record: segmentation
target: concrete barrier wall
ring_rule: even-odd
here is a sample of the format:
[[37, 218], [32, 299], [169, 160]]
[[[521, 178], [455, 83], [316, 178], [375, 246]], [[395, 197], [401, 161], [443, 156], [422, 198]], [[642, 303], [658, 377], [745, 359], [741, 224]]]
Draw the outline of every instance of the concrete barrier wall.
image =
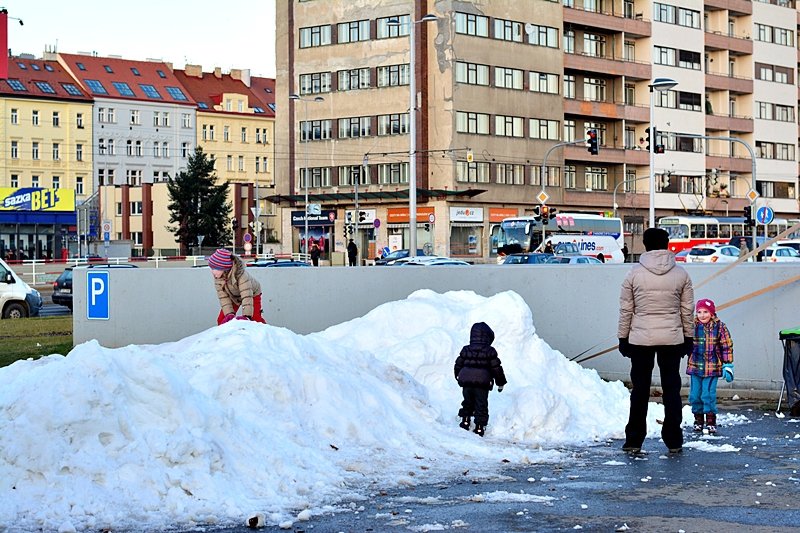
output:
[[[536, 331], [546, 342], [569, 358], [590, 355], [616, 345], [619, 287], [630, 265], [578, 266], [513, 266], [479, 265], [467, 267], [250, 268], [263, 288], [265, 315], [268, 323], [305, 334], [361, 316], [382, 303], [403, 299], [417, 289], [428, 288], [436, 291], [471, 290], [486, 297], [509, 290], [519, 293], [532, 309]], [[219, 307], [208, 268], [173, 268], [165, 269], [121, 269], [109, 271], [110, 320], [87, 320], [86, 276], [74, 277], [74, 340], [77, 344], [94, 338], [107, 347], [175, 341], [214, 326]], [[800, 325], [800, 282], [794, 282], [718, 312], [731, 330], [735, 345], [736, 389], [779, 390], [782, 383], [783, 352], [777, 331]], [[800, 265], [743, 264], [696, 290], [696, 297], [712, 298], [718, 306], [800, 274]], [[628, 379], [629, 363], [615, 350], [583, 363], [608, 379]], [[686, 266], [696, 286], [720, 270], [718, 265], [690, 265]], [[411, 320], [415, 317], [397, 316], [396, 321]], [[722, 382], [719, 388], [732, 387]]]

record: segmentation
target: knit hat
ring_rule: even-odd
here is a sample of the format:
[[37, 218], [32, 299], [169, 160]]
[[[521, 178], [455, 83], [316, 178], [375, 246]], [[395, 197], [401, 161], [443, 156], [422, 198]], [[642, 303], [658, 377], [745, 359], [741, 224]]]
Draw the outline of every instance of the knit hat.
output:
[[664, 230], [660, 228], [648, 228], [643, 234], [643, 241], [646, 251], [661, 250], [667, 250], [669, 243], [669, 234]]
[[207, 258], [207, 261], [210, 268], [214, 270], [228, 270], [232, 268], [233, 264], [231, 251], [225, 249], [217, 249], [212, 255]]
[[696, 311], [699, 311], [701, 309], [707, 309], [712, 316], [716, 314], [716, 310], [715, 305], [713, 301], [709, 299], [702, 299], [697, 302], [696, 307]]

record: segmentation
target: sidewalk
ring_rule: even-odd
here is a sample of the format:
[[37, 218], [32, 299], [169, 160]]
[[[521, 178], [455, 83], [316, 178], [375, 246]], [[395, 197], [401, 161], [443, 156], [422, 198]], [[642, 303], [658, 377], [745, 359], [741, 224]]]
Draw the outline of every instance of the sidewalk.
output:
[[[467, 472], [450, 481], [437, 484], [375, 492], [368, 501], [343, 502], [344, 511], [296, 523], [289, 529], [270, 527], [259, 531], [330, 532], [440, 531], [445, 530], [493, 532], [549, 532], [553, 531], [728, 532], [746, 530], [750, 533], [796, 531], [800, 528], [800, 460], [800, 419], [776, 417], [774, 401], [720, 402], [720, 433], [715, 437], [699, 436], [686, 427], [683, 453], [669, 457], [660, 439], [647, 439], [642, 456], [632, 456], [621, 452], [622, 441], [610, 441], [601, 445], [562, 450], [573, 455], [569, 462], [510, 468], [490, 479], [475, 479]], [[250, 531], [244, 527], [226, 531]]]

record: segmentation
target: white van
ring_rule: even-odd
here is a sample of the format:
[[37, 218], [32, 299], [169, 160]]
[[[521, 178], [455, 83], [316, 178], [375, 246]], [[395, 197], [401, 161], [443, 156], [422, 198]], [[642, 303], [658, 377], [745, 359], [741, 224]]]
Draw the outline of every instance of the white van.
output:
[[624, 255], [617, 241], [614, 237], [607, 235], [602, 236], [578, 234], [548, 234], [545, 238], [544, 244], [539, 247], [538, 251], [542, 251], [548, 240], [555, 247], [561, 243], [570, 243], [575, 245], [581, 255], [593, 257], [600, 259], [607, 263], [624, 263]]
[[43, 303], [40, 293], [35, 289], [31, 287], [16, 274], [4, 260], [0, 259], [0, 319], [33, 317], [38, 315]]

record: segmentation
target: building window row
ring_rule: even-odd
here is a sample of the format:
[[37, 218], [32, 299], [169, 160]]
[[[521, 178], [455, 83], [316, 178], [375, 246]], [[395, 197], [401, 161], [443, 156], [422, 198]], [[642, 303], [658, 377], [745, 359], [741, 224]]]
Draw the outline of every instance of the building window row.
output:
[[[28, 183], [27, 180], [21, 178], [20, 174], [10, 174], [10, 188], [17, 188], [26, 187]], [[75, 176], [75, 192], [77, 196], [84, 196], [84, 188], [85, 182], [83, 176]], [[34, 188], [47, 187], [41, 176], [37, 174], [32, 174], [30, 180], [30, 186]], [[59, 175], [54, 175], [51, 177], [50, 188], [55, 189], [60, 189], [62, 184], [62, 177]]]
[[758, 158], [788, 161], [795, 161], [795, 146], [792, 144], [780, 143], [761, 141], [756, 141], [755, 151]]
[[760, 63], [756, 63], [755, 71], [756, 77], [758, 80], [775, 82], [785, 84], [794, 84], [794, 69], [790, 67], [779, 66]]
[[701, 70], [701, 54], [698, 52], [683, 50], [660, 46], [655, 46], [654, 55], [654, 63], [660, 65], [664, 65], [690, 69], [693, 70]]
[[700, 11], [689, 9], [682, 7], [655, 2], [653, 8], [654, 21], [659, 22], [673, 24], [696, 29], [700, 29], [701, 18]]
[[795, 106], [777, 104], [766, 102], [756, 102], [757, 114], [757, 118], [782, 122], [795, 122]]
[[755, 40], [757, 41], [776, 44], [786, 46], [794, 46], [794, 30], [766, 25], [765, 24], [755, 23]]

